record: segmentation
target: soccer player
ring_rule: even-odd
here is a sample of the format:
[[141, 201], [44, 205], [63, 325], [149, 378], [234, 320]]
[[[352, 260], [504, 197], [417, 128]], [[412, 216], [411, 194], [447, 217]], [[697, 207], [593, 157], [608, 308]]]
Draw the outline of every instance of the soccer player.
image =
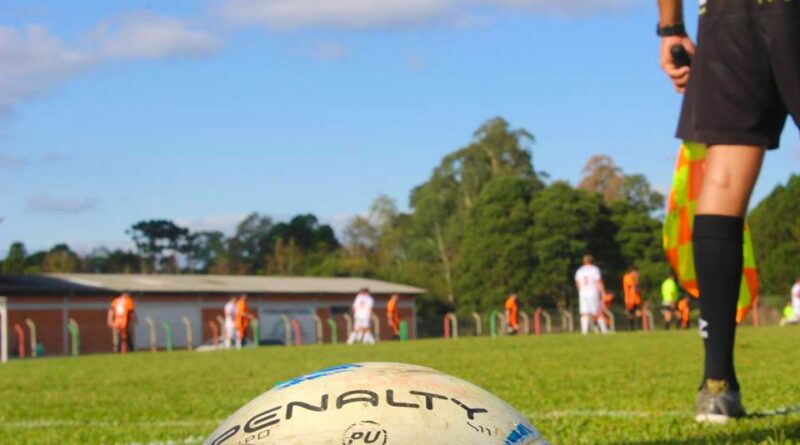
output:
[[250, 321], [253, 317], [247, 305], [247, 294], [242, 294], [236, 301], [235, 317], [236, 333], [235, 343], [237, 349], [241, 349], [243, 341], [244, 341]]
[[590, 254], [583, 257], [583, 264], [577, 271], [575, 275], [575, 281], [579, 296], [579, 306], [581, 329], [583, 335], [587, 335], [592, 325], [593, 320], [596, 320], [602, 334], [607, 333], [607, 326], [604, 319], [596, 317], [600, 310], [601, 300], [601, 296], [606, 293], [601, 274], [600, 269], [593, 264], [593, 258]]
[[505, 301], [505, 317], [507, 326], [508, 334], [511, 335], [516, 335], [519, 329], [518, 322], [518, 298], [516, 293], [512, 293]]
[[605, 323], [607, 327], [611, 327], [611, 308], [613, 301], [615, 297], [614, 293], [609, 292], [602, 296], [602, 302], [601, 309], [597, 317], [598, 319], [602, 319]]
[[685, 330], [689, 328], [690, 324], [690, 318], [691, 310], [690, 299], [687, 295], [678, 301], [678, 310], [679, 320], [681, 328]]
[[126, 291], [118, 297], [112, 300], [110, 307], [107, 314], [107, 324], [118, 334], [118, 343], [116, 352], [125, 353], [134, 351], [133, 340], [132, 327], [135, 322], [135, 306], [133, 300]]
[[800, 277], [798, 277], [796, 281], [791, 290], [791, 299], [793, 310], [797, 317], [800, 317]]
[[641, 307], [641, 295], [639, 289], [639, 272], [637, 266], [633, 266], [629, 268], [627, 273], [623, 275], [623, 283], [624, 301], [629, 329], [633, 330], [637, 329], [637, 319], [641, 318], [642, 314]]
[[[682, 0], [658, 0], [661, 67], [669, 77], [677, 91], [686, 93], [677, 134], [680, 139], [706, 144], [708, 148], [704, 174], [698, 197], [692, 235], [695, 267], [700, 298], [701, 332], [705, 349], [704, 375], [697, 399], [695, 418], [698, 422], [723, 423], [746, 415], [734, 366], [734, 350], [737, 305], [743, 266], [743, 235], [744, 217], [767, 148], [777, 148], [788, 113], [800, 127], [800, 1], [701, 0], [697, 49], [687, 35], [684, 26]], [[671, 51], [676, 45], [682, 45], [691, 57], [691, 66], [678, 67]]]
[[348, 339], [348, 344], [353, 344], [356, 342], [367, 344], [374, 344], [375, 340], [370, 328], [374, 300], [367, 288], [362, 288], [356, 296], [352, 309], [354, 317], [354, 328]]
[[676, 306], [680, 295], [679, 288], [674, 278], [674, 273], [671, 273], [669, 277], [663, 282], [661, 287], [662, 301], [662, 313], [664, 320], [664, 329], [669, 330], [672, 320], [677, 308]]
[[392, 331], [393, 335], [393, 339], [399, 338], [399, 332], [400, 318], [398, 304], [399, 298], [399, 294], [393, 294], [387, 304], [387, 322]]
[[782, 326], [800, 323], [800, 313], [796, 312], [793, 306], [792, 301], [789, 301], [784, 308], [780, 325]]
[[237, 299], [235, 296], [231, 296], [229, 300], [224, 307], [224, 345], [225, 349], [230, 349], [233, 341], [236, 335], [236, 318]]

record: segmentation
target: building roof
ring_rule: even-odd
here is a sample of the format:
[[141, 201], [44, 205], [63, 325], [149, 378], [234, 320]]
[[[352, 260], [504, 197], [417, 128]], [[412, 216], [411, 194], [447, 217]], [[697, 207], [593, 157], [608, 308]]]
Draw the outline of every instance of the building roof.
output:
[[350, 277], [292, 277], [258, 276], [202, 275], [155, 275], [133, 274], [44, 274], [23, 276], [0, 276], [0, 292], [29, 291], [81, 291], [88, 292], [107, 291], [156, 292], [177, 293], [190, 292], [223, 293], [241, 292], [248, 293], [311, 294], [353, 294], [365, 287], [375, 294], [423, 294], [425, 289], [405, 285], [370, 279]]

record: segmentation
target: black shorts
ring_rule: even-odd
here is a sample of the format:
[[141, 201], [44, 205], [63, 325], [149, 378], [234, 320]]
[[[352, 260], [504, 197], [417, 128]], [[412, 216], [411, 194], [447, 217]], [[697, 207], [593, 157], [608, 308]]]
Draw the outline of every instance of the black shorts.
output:
[[684, 101], [677, 136], [682, 139], [709, 144], [752, 145], [777, 148], [782, 131], [789, 113], [800, 128], [800, 0], [708, 0], [699, 22], [697, 53], [694, 60]]

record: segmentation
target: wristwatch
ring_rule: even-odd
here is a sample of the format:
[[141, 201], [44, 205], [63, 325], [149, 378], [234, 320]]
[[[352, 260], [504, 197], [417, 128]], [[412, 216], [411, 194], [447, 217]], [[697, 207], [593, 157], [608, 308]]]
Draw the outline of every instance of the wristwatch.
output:
[[672, 25], [664, 26], [663, 27], [657, 24], [657, 35], [661, 37], [672, 36], [678, 36], [683, 37], [687, 36], [687, 32], [683, 23], [680, 23]]

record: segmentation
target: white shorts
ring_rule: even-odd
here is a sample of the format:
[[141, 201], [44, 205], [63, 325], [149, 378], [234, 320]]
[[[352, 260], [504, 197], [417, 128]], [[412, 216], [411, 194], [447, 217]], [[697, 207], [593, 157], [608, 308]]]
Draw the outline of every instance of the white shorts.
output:
[[599, 305], [600, 301], [599, 297], [595, 295], [585, 295], [579, 297], [579, 313], [582, 315], [590, 314], [588, 315], [597, 315], [600, 309]]
[[370, 329], [370, 325], [371, 317], [368, 315], [356, 315], [354, 321], [354, 330]]
[[227, 339], [233, 339], [236, 334], [235, 333], [235, 323], [233, 322], [226, 322], [224, 325], [224, 337]]

